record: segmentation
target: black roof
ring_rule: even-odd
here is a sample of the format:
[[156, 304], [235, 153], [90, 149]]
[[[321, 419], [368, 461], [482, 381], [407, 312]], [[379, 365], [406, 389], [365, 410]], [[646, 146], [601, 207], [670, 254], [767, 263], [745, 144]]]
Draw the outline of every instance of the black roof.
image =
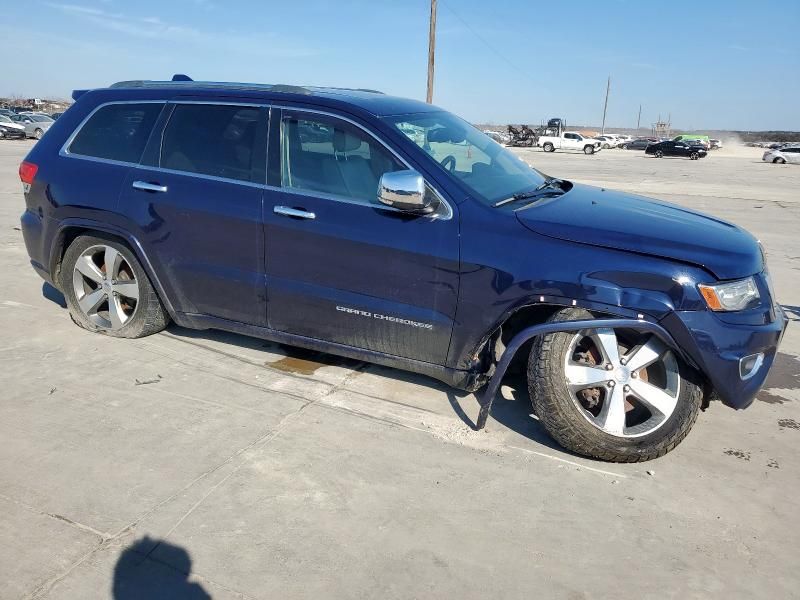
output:
[[312, 96], [332, 99], [352, 104], [380, 116], [386, 115], [425, 112], [439, 109], [423, 102], [404, 98], [389, 96], [375, 90], [359, 88], [349, 88], [250, 83], [206, 81], [193, 81], [186, 78], [169, 81], [147, 80], [139, 80], [123, 81], [112, 84], [108, 89], [175, 89], [200, 92], [205, 91], [262, 92], [266, 94], [283, 94], [299, 96]]

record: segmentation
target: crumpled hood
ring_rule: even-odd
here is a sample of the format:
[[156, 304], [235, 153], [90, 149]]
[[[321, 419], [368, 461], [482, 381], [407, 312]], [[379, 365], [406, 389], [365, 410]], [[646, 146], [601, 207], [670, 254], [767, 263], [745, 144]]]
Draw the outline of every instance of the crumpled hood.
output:
[[736, 279], [760, 272], [763, 268], [761, 254], [757, 240], [745, 230], [724, 221], [663, 202], [634, 195], [576, 184], [570, 191], [561, 196], [535, 202], [526, 208], [516, 211], [517, 218], [527, 228], [537, 233], [560, 239], [602, 247], [651, 255], [697, 265], [703, 267], [720, 279]]

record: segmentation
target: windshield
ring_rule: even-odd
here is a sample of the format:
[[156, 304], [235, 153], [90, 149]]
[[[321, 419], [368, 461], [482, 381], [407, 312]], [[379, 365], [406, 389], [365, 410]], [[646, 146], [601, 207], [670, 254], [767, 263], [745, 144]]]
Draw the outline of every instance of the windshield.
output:
[[11, 119], [4, 115], [0, 115], [0, 122], [12, 123], [13, 122]]
[[489, 205], [518, 193], [532, 190], [544, 183], [545, 177], [508, 150], [468, 123], [447, 112], [434, 112], [385, 117], [389, 122], [432, 157], [443, 169], [457, 178], [470, 189], [475, 198]]
[[54, 120], [49, 117], [42, 115], [28, 115], [33, 121], [40, 122], [48, 122]]

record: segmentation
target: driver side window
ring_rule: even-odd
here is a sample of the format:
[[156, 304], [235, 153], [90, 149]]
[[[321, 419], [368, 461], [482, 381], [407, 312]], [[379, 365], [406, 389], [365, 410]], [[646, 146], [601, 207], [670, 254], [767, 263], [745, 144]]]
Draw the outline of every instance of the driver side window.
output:
[[359, 128], [347, 122], [321, 115], [293, 112], [284, 114], [281, 124], [281, 183], [283, 187], [341, 197], [373, 205], [378, 204], [377, 195], [380, 178], [384, 173], [405, 169], [403, 165], [380, 143]]

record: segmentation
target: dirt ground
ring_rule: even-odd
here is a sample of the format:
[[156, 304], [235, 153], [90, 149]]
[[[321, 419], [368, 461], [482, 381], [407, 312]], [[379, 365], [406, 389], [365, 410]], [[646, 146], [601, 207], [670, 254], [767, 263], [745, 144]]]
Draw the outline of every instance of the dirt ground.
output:
[[59, 293], [45, 285], [30, 267], [18, 223], [24, 204], [16, 169], [32, 142], [0, 142], [0, 598], [531, 598], [800, 598], [796, 522], [800, 507], [800, 329], [800, 241], [800, 167], [760, 163], [760, 149], [726, 149], [700, 161], [646, 158], [642, 153], [610, 149], [595, 156], [519, 149], [524, 159], [552, 176], [654, 196], [730, 220], [749, 228], [766, 246], [778, 296], [793, 319], [766, 388], [751, 408], [737, 412], [712, 403], [683, 444], [662, 459], [635, 465], [608, 464], [576, 457], [555, 446], [531, 415], [524, 381], [507, 379], [486, 432], [473, 432], [477, 398], [405, 372], [295, 350], [236, 335], [175, 328], [142, 340], [118, 340], [88, 333], [72, 325]]

